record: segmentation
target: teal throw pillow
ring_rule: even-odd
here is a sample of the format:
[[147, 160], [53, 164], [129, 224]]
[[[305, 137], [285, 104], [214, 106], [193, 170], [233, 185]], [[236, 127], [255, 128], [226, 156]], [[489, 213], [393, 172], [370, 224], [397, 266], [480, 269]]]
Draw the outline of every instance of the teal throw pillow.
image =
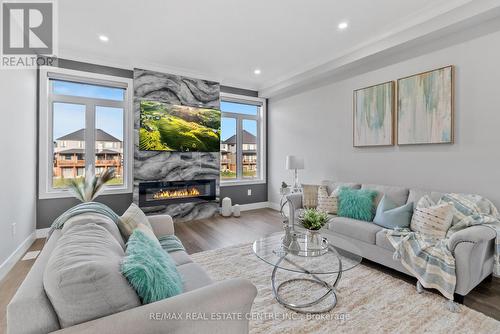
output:
[[377, 191], [369, 189], [354, 189], [346, 187], [341, 187], [339, 194], [339, 201], [338, 216], [351, 218], [359, 220], [372, 221], [374, 217], [374, 200], [377, 195]]
[[136, 291], [143, 304], [147, 304], [180, 294], [183, 290], [183, 284], [182, 279], [176, 268], [176, 266], [169, 254], [162, 249], [160, 245], [149, 238], [144, 232], [139, 229], [135, 229], [129, 239], [127, 243], [126, 255], [122, 262], [121, 271], [124, 276]]
[[386, 196], [384, 195], [377, 208], [376, 214], [373, 222], [378, 225], [389, 229], [402, 228], [410, 228], [411, 219], [413, 214], [413, 202], [408, 203], [402, 206], [399, 206], [396, 204]]

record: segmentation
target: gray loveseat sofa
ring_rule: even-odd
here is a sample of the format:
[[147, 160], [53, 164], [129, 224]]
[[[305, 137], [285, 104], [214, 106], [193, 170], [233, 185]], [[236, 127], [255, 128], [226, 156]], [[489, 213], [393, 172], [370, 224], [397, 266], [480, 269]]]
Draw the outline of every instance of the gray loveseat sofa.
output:
[[[246, 315], [250, 312], [257, 290], [251, 282], [243, 279], [231, 279], [214, 283], [202, 267], [192, 261], [188, 254], [182, 250], [170, 253], [184, 282], [184, 292], [176, 296], [146, 305], [141, 305], [134, 292], [136, 307], [112, 314], [104, 307], [105, 315], [95, 317], [91, 320], [61, 329], [61, 319], [44, 288], [44, 281], [48, 277], [44, 270], [50, 266], [50, 259], [60, 240], [68, 232], [64, 229], [71, 223], [92, 224], [100, 225], [94, 229], [106, 228], [113, 237], [114, 251], [124, 255], [124, 242], [115, 223], [101, 215], [84, 214], [73, 218], [67, 221], [63, 230], [56, 230], [49, 239], [24, 281], [8, 306], [7, 313], [8, 334], [71, 333], [118, 333], [122, 334], [157, 333], [248, 333], [248, 321]], [[174, 233], [174, 226], [170, 216], [150, 216], [149, 220], [157, 237]], [[216, 314], [241, 314], [241, 320], [234, 317], [229, 320], [213, 320]], [[65, 312], [73, 312], [75, 318], [82, 316], [74, 311], [71, 304], [57, 307]], [[78, 285], [73, 291], [83, 299], [89, 296], [82, 296]], [[99, 291], [116, 290], [116, 286], [105, 287]], [[116, 269], [114, 278], [123, 279]], [[93, 273], [89, 277], [98, 277], [100, 273]], [[90, 308], [103, 307], [90, 304]], [[115, 256], [110, 250], [109, 254], [109, 258]], [[174, 314], [182, 318], [172, 319]], [[125, 294], [119, 292], [118, 299]]]
[[[457, 282], [455, 292], [455, 300], [463, 303], [463, 297], [486, 278], [492, 274], [494, 261], [494, 240], [497, 234], [491, 229], [484, 226], [473, 226], [460, 231], [452, 235], [449, 246], [456, 259], [456, 272]], [[392, 259], [395, 250], [383, 232], [383, 228], [371, 222], [362, 221], [343, 217], [332, 216], [329, 223], [328, 228], [331, 232], [330, 241], [338, 247], [353, 252], [361, 252], [362, 257], [407, 274], [412, 275], [401, 264], [398, 260]], [[371, 184], [363, 184], [322, 181], [323, 185], [327, 186], [330, 194], [336, 187], [345, 186], [357, 189], [363, 188], [374, 189], [379, 193], [376, 199], [377, 205], [384, 194], [400, 206], [410, 202], [416, 203], [423, 195], [428, 195], [436, 202], [442, 197], [443, 193], [402, 187]], [[294, 210], [302, 208], [302, 197], [300, 193], [287, 195], [287, 199], [294, 205], [290, 205], [290, 217], [296, 217]], [[351, 245], [356, 246], [355, 250]]]

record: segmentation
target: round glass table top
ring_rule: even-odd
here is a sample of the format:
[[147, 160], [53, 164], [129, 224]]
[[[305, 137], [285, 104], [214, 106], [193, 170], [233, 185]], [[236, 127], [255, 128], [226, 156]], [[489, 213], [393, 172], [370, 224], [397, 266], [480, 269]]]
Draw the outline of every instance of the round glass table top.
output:
[[[294, 254], [285, 247], [283, 245], [284, 232], [277, 232], [254, 241], [253, 246], [253, 251], [257, 257], [267, 263], [280, 269], [301, 273], [314, 274], [333, 274], [343, 272], [353, 268], [362, 262], [361, 252], [357, 250], [356, 246], [349, 242], [348, 248], [355, 251], [355, 253], [344, 250], [329, 242], [328, 247], [328, 251], [322, 255], [312, 256], [305, 256]], [[328, 233], [322, 233], [322, 236], [328, 239]]]

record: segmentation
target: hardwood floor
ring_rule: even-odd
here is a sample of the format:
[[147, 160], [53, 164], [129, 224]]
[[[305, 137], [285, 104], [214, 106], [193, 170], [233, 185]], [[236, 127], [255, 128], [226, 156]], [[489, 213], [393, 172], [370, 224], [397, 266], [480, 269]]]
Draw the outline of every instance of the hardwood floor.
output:
[[251, 242], [264, 235], [282, 230], [282, 225], [279, 212], [269, 209], [262, 209], [243, 212], [241, 217], [239, 218], [217, 216], [213, 218], [183, 223], [175, 223], [175, 233], [183, 243], [188, 253], [190, 254], [207, 250], [221, 248], [239, 244]]
[[[20, 260], [0, 283], [0, 333], [6, 333], [6, 309], [8, 304], [30, 270], [32, 266], [36, 259], [30, 260]], [[39, 251], [43, 248], [45, 239], [37, 239], [32, 245], [28, 251]]]
[[[214, 249], [226, 247], [243, 243], [249, 243], [261, 236], [282, 230], [282, 224], [279, 212], [269, 209], [256, 210], [243, 212], [241, 218], [226, 218], [218, 216], [214, 218], [175, 224], [176, 235], [180, 238], [189, 254]], [[495, 278], [484, 281], [466, 296], [464, 304], [469, 307], [496, 319], [500, 321], [500, 278]], [[27, 260], [18, 262], [12, 270], [0, 284], [0, 334], [6, 333], [5, 315], [6, 307], [32, 266], [35, 260]], [[370, 261], [363, 260], [363, 264], [372, 267], [413, 284], [416, 284], [416, 279]], [[40, 250], [44, 243], [44, 239], [38, 239], [31, 247], [29, 251]]]

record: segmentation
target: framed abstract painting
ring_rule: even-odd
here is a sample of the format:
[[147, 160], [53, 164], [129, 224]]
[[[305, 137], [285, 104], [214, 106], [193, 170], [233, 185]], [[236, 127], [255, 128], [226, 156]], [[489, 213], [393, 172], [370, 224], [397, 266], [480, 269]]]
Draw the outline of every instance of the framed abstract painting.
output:
[[453, 119], [454, 117], [454, 70], [453, 66], [447, 66], [442, 68], [399, 79], [398, 83], [397, 106], [398, 104], [397, 121], [397, 129], [398, 145], [427, 144], [453, 143], [454, 139]]
[[394, 145], [394, 132], [393, 128], [394, 112], [394, 81], [384, 83], [360, 89], [354, 91], [353, 102], [353, 147], [383, 146], [387, 146]]

